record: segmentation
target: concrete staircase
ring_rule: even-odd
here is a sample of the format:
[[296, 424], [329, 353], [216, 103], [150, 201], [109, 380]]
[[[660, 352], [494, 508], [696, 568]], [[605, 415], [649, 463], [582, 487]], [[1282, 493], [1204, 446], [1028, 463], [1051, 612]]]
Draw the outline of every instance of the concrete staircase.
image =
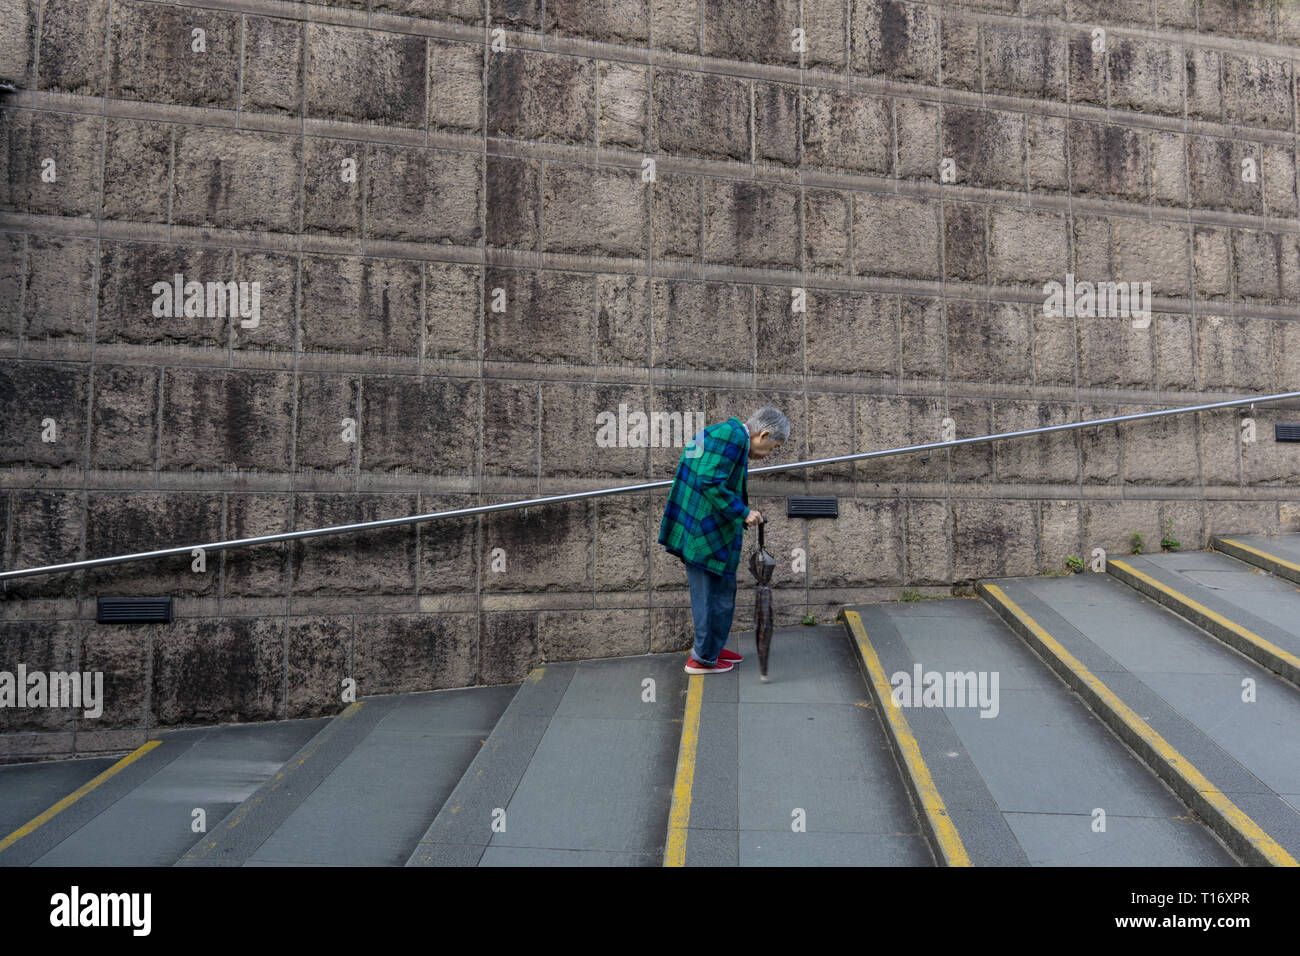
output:
[[1113, 557], [1105, 573], [981, 581], [975, 597], [848, 606], [835, 624], [781, 629], [775, 635], [768, 683], [759, 683], [750, 634], [732, 640], [748, 659], [731, 674], [689, 678], [680, 653], [544, 665], [521, 684], [362, 699], [333, 718], [167, 732], [130, 756], [0, 767], [0, 865], [180, 865], [184, 866], [957, 865], [1297, 865], [1300, 843], [1300, 536], [1215, 538], [1213, 551]]

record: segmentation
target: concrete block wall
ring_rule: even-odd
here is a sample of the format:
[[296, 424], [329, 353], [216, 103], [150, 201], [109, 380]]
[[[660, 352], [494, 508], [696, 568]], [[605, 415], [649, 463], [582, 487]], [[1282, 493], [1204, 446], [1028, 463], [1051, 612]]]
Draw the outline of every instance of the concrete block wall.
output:
[[[13, 568], [669, 478], [681, 448], [598, 442], [601, 414], [700, 413], [710, 423], [771, 401], [789, 414], [794, 434], [772, 463], [939, 440], [947, 418], [958, 437], [1300, 388], [1300, 246], [1296, 167], [1300, 2], [1218, 0], [771, 0], [511, 0], [345, 0], [329, 4], [279, 0], [0, 0], [0, 77], [18, 89], [0, 99], [0, 563]], [[0, 709], [0, 760], [133, 747], [153, 727], [333, 714], [346, 678], [364, 695], [520, 680], [537, 662], [685, 649], [691, 636], [684, 572], [655, 542], [664, 495], [649, 494], [210, 555], [201, 573], [185, 558], [13, 582], [0, 597], [0, 668], [102, 670], [109, 701], [97, 721], [63, 711]], [[1261, 405], [1252, 444], [1233, 410], [755, 479], [751, 498], [770, 517], [781, 622], [831, 617], [839, 603], [947, 590], [984, 576], [1051, 572], [1096, 547], [1127, 552], [1134, 532], [1201, 548], [1215, 532], [1300, 531], [1300, 452], [1272, 441], [1273, 425], [1300, 412]], [[1151, 319], [1048, 315], [1044, 285], [1077, 280], [1151, 283]], [[156, 283], [258, 283], [258, 317], [220, 313], [206, 299], [159, 316]], [[179, 619], [171, 625], [97, 626], [97, 596], [174, 594]], [[785, 519], [789, 493], [840, 495], [838, 521]], [[752, 623], [743, 569], [736, 628]]]

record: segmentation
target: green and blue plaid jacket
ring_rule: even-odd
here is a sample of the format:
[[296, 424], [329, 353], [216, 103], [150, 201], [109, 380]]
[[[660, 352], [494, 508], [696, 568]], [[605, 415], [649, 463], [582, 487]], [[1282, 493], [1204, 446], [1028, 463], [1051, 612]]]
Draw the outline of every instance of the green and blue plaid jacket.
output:
[[743, 543], [744, 519], [749, 513], [747, 502], [747, 476], [749, 437], [741, 419], [733, 416], [726, 421], [703, 429], [685, 448], [680, 459], [661, 524], [659, 542], [686, 563], [717, 574], [734, 575], [740, 560]]

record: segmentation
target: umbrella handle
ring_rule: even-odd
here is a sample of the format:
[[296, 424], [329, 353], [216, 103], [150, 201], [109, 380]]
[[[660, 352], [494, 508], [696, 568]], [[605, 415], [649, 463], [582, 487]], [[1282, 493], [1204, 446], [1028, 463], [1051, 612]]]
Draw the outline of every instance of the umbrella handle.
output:
[[767, 522], [767, 519], [763, 518], [758, 524], [758, 543], [760, 550], [764, 548], [764, 526]]

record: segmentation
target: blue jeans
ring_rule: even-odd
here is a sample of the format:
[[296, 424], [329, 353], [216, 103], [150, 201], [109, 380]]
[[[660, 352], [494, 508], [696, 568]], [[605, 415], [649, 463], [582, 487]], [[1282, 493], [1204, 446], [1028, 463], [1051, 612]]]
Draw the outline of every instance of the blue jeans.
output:
[[737, 579], [736, 575], [719, 575], [688, 564], [686, 568], [690, 592], [695, 635], [693, 653], [696, 660], [706, 664], [714, 664], [727, 641], [734, 614]]

